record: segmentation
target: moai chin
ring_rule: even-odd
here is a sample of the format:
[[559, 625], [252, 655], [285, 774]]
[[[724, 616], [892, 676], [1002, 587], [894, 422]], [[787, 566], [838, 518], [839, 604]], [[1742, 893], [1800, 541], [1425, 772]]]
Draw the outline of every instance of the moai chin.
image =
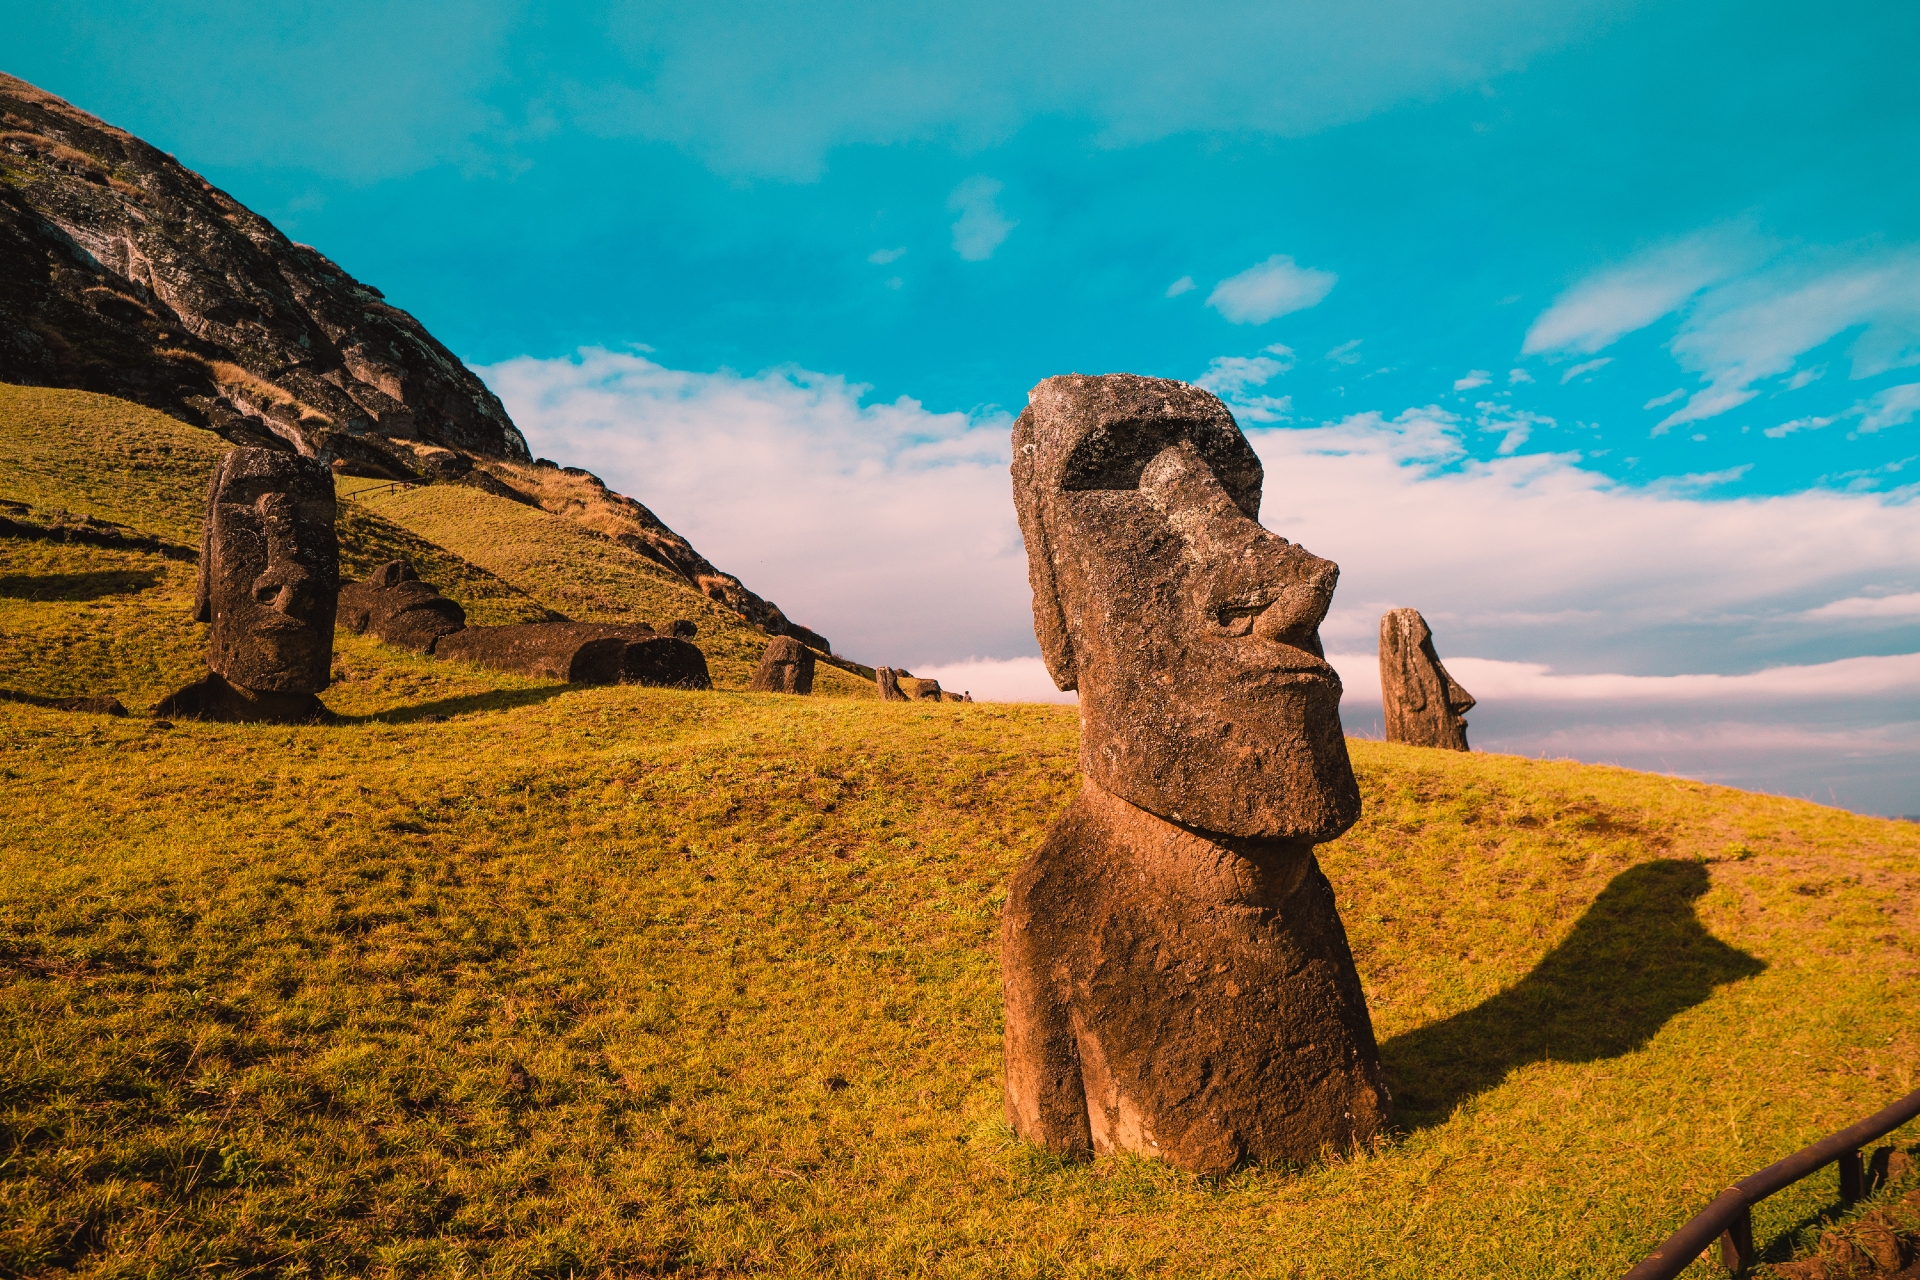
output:
[[1393, 742], [1463, 751], [1469, 750], [1464, 716], [1477, 702], [1447, 671], [1435, 652], [1430, 628], [1417, 609], [1403, 608], [1389, 611], [1381, 619], [1379, 658], [1386, 739]]
[[306, 721], [327, 715], [316, 696], [329, 685], [338, 580], [338, 546], [334, 529], [336, 506], [331, 473], [322, 462], [298, 455], [259, 448], [237, 448], [222, 456], [209, 483], [194, 617], [210, 625], [208, 676], [166, 698], [153, 714], [221, 720]]
[[759, 662], [750, 684], [751, 691], [807, 695], [811, 693], [815, 670], [815, 656], [809, 648], [792, 637], [778, 636], [770, 640]]
[[1083, 789], [1017, 874], [1002, 919], [1007, 1118], [1018, 1133], [1066, 1155], [1132, 1150], [1198, 1172], [1220, 1172], [1244, 1161], [1305, 1161], [1363, 1142], [1386, 1124], [1391, 1107], [1363, 994], [1330, 887], [1312, 851], [1354, 823], [1361, 806], [1337, 713], [1341, 686], [1317, 637], [1339, 570], [1257, 524], [1263, 468], [1222, 402], [1183, 382], [1114, 375], [1055, 377], [1036, 385], [1014, 428], [1013, 490], [1028, 554], [1037, 636], [1055, 684], [1080, 693]]

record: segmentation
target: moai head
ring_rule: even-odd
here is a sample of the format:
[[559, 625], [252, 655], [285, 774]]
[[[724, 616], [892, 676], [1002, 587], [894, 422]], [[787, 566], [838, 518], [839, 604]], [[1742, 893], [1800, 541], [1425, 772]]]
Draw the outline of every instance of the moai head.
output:
[[1013, 492], [1027, 549], [1037, 635], [1050, 673], [1060, 689], [1080, 692], [1083, 771], [1100, 787], [1155, 815], [1205, 832], [1248, 838], [1325, 841], [1349, 828], [1361, 807], [1338, 716], [1341, 682], [1325, 658], [1316, 630], [1329, 606], [1339, 569], [1257, 524], [1263, 472], [1259, 461], [1220, 399], [1187, 383], [1123, 375], [1050, 377], [1036, 386], [1014, 428]]
[[338, 578], [338, 548], [334, 528], [336, 506], [331, 473], [323, 463], [297, 455], [259, 448], [237, 448], [223, 455], [210, 482], [195, 607], [195, 620], [212, 623], [207, 666], [233, 686], [265, 693], [314, 694], [329, 684]]
[[1417, 609], [1399, 608], [1382, 616], [1379, 654], [1382, 683], [1384, 717], [1388, 741], [1468, 751], [1465, 714], [1477, 701], [1452, 677], [1436, 654], [1429, 626]]
[[810, 694], [814, 676], [815, 658], [811, 650], [792, 637], [778, 636], [769, 641], [751, 681], [751, 690], [804, 695]]

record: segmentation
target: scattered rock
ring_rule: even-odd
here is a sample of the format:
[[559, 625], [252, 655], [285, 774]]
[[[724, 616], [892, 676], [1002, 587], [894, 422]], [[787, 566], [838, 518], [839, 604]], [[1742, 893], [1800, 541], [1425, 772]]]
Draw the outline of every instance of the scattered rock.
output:
[[770, 640], [759, 662], [750, 685], [752, 691], [807, 695], [811, 692], [815, 671], [815, 654], [794, 638], [782, 636]]
[[465, 629], [465, 613], [459, 604], [440, 595], [436, 587], [421, 581], [410, 562], [398, 559], [378, 567], [364, 583], [344, 583], [339, 590], [337, 625], [358, 634], [369, 634], [385, 642], [421, 652], [431, 652], [440, 637]]
[[208, 676], [167, 697], [154, 709], [155, 716], [217, 720], [260, 720], [288, 723], [319, 721], [329, 715], [315, 697], [330, 681], [338, 570], [333, 481], [327, 467], [314, 459], [262, 449], [239, 448], [222, 456], [209, 485], [194, 617], [209, 624]]
[[1430, 629], [1417, 609], [1403, 608], [1389, 611], [1381, 618], [1379, 656], [1386, 738], [1392, 742], [1464, 751], [1469, 750], [1464, 715], [1476, 701], [1447, 671], [1435, 652]]
[[676, 619], [669, 624], [667, 635], [677, 638], [691, 640], [698, 635], [698, 627], [694, 622], [684, 619]]
[[502, 1074], [502, 1087], [508, 1092], [514, 1094], [524, 1094], [532, 1087], [533, 1079], [525, 1067], [517, 1060], [509, 1063]]
[[1312, 850], [1356, 820], [1360, 801], [1338, 717], [1339, 679], [1325, 661], [1316, 629], [1330, 604], [1338, 568], [1258, 526], [1262, 466], [1223, 404], [1210, 393], [1178, 382], [1123, 376], [1050, 378], [1037, 386], [1014, 427], [1014, 496], [1029, 560], [1037, 636], [1056, 685], [1080, 691], [1083, 788], [1016, 875], [1002, 917], [1007, 1120], [1020, 1135], [1072, 1157], [1125, 1149], [1198, 1172], [1221, 1172], [1245, 1160], [1307, 1162], [1365, 1141], [1385, 1127], [1391, 1108], [1367, 1008], [1330, 886]]

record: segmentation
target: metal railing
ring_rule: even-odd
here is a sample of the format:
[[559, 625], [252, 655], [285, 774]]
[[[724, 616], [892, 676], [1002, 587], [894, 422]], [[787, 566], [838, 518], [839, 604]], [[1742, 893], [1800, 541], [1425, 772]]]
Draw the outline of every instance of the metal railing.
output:
[[1721, 1262], [1736, 1275], [1744, 1274], [1756, 1261], [1750, 1208], [1756, 1203], [1831, 1164], [1838, 1164], [1840, 1198], [1846, 1201], [1859, 1200], [1866, 1190], [1861, 1148], [1920, 1115], [1920, 1090], [1916, 1090], [1892, 1105], [1735, 1183], [1702, 1211], [1664, 1241], [1654, 1252], [1626, 1273], [1624, 1280], [1673, 1280], [1719, 1237]]

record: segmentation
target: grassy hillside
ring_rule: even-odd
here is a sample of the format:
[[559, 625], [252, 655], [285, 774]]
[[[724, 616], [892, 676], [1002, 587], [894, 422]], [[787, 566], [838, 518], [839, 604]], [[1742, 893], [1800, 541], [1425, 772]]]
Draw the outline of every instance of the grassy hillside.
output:
[[[1622, 770], [1354, 742], [1366, 816], [1320, 856], [1338, 894], [1400, 1109], [1396, 1131], [1373, 1149], [1313, 1170], [1253, 1169], [1206, 1181], [1130, 1157], [1066, 1166], [1013, 1140], [1000, 1115], [997, 916], [1007, 881], [1075, 787], [1073, 709], [564, 686], [497, 675], [342, 636], [333, 726], [176, 726], [0, 707], [0, 1275], [499, 1275], [1567, 1277], [1616, 1274], [1735, 1178], [1920, 1084], [1920, 827]], [[150, 699], [197, 668], [203, 638], [184, 617], [189, 566], [144, 553], [0, 541], [0, 687]], [[0, 407], [0, 498], [94, 512], [185, 543], [198, 538], [148, 486], [196, 495], [205, 477], [172, 454], [66, 453], [24, 437], [17, 398]], [[648, 617], [623, 566], [587, 554], [508, 560], [495, 544], [563, 534], [482, 520], [459, 488], [355, 499], [382, 537], [458, 542], [475, 575], [530, 607], [595, 590]], [[1774, 1257], [1817, 1232], [1834, 1194], [1826, 1176], [1766, 1204], [1755, 1229]], [[62, 400], [76, 451], [124, 405]], [[200, 435], [162, 419], [135, 424], [179, 452]]]
[[[719, 686], [744, 689], [767, 639], [694, 589], [621, 546], [562, 519], [458, 485], [398, 491], [371, 481], [342, 479], [338, 525], [343, 575], [356, 578], [386, 560], [405, 557], [481, 626], [540, 620], [554, 611], [583, 619], [664, 623], [683, 616], [699, 623], [701, 645]], [[205, 634], [189, 617], [194, 565], [146, 552], [7, 540], [0, 552], [0, 688], [48, 697], [111, 692], [135, 709], [153, 704], [202, 670]], [[27, 506], [29, 519], [44, 525], [63, 513], [111, 522], [173, 545], [198, 550], [207, 478], [227, 442], [150, 409], [92, 393], [0, 385], [0, 499]], [[815, 680], [818, 694], [872, 697], [871, 683], [822, 665]], [[358, 658], [358, 670], [412, 670], [410, 655], [378, 645]], [[355, 696], [337, 687], [325, 696], [329, 706], [351, 714]], [[474, 674], [441, 673], [439, 680], [472, 680]]]
[[[353, 504], [434, 543], [454, 549], [553, 610], [580, 621], [644, 622], [661, 629], [677, 618], [696, 622], [699, 643], [718, 686], [745, 689], [768, 638], [652, 560], [575, 521], [472, 488], [454, 485], [407, 487], [375, 481], [342, 479], [339, 491]], [[816, 694], [877, 697], [872, 685], [823, 663], [816, 668]]]
[[[9, 1157], [0, 1170], [0, 1267], [178, 1275], [201, 1266], [316, 1273], [559, 1275], [657, 1271], [859, 1275], [1577, 1276], [1615, 1272], [1738, 1175], [1914, 1086], [1920, 832], [1912, 826], [1622, 771], [1355, 743], [1368, 816], [1321, 855], [1340, 897], [1402, 1109], [1402, 1131], [1364, 1156], [1307, 1172], [1252, 1170], [1210, 1183], [1129, 1158], [1065, 1167], [1011, 1140], [999, 1115], [996, 914], [1008, 874], [1071, 794], [1075, 720], [1069, 708], [926, 705], [553, 686], [488, 692], [489, 711], [436, 689], [369, 691], [364, 713], [430, 705], [467, 711], [451, 721], [285, 729], [145, 724], [0, 709], [0, 1047]], [[1833, 1194], [1824, 1181], [1770, 1203], [1758, 1217], [1766, 1241], [1814, 1219]]]

